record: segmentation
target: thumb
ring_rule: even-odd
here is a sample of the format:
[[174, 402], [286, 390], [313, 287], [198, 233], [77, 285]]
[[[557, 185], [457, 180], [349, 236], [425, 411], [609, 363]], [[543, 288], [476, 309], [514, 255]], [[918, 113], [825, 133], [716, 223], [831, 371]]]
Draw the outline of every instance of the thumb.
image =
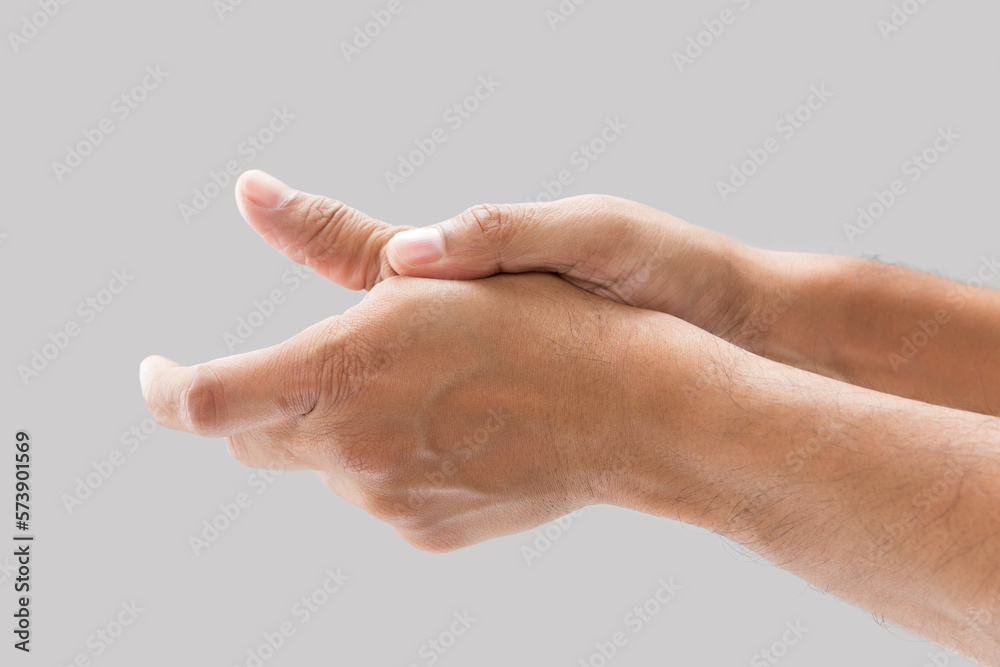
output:
[[571, 242], [573, 236], [579, 239], [580, 227], [587, 226], [587, 220], [576, 217], [576, 224], [564, 225], [554, 224], [554, 210], [550, 206], [531, 204], [483, 205], [471, 208], [451, 220], [428, 227], [400, 232], [392, 237], [386, 248], [386, 259], [396, 273], [409, 276], [457, 280], [481, 278], [500, 273], [515, 273], [539, 270], [562, 272], [572, 267], [572, 258], [579, 256]]
[[395, 227], [376, 220], [336, 200], [300, 192], [262, 171], [252, 170], [242, 174], [236, 185], [237, 204], [243, 216], [252, 228], [274, 248], [293, 261], [307, 266], [322, 276], [347, 288], [356, 290], [369, 289], [382, 279], [395, 274], [385, 260], [384, 246], [394, 234], [406, 228]]

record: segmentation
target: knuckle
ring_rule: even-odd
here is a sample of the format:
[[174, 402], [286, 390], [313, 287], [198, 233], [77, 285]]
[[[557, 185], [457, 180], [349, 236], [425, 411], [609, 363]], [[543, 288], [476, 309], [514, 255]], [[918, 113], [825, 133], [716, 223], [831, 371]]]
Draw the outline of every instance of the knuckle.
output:
[[274, 396], [283, 414], [298, 416], [310, 413], [319, 402], [320, 397], [315, 368], [312, 362], [314, 358], [307, 355], [309, 351], [296, 340], [270, 349], [274, 352], [262, 362], [267, 369], [267, 376], [273, 378], [276, 388]]
[[504, 268], [504, 260], [512, 243], [516, 243], [519, 230], [531, 225], [535, 216], [540, 210], [537, 205], [524, 204], [510, 205], [482, 204], [468, 209], [458, 216], [459, 227], [471, 229], [477, 237], [472, 246], [478, 245], [481, 252], [492, 258], [496, 271], [502, 272]]
[[308, 266], [332, 264], [337, 265], [338, 283], [342, 280], [352, 289], [369, 289], [385, 278], [395, 274], [385, 254], [384, 249], [390, 238], [398, 231], [377, 221], [337, 200], [319, 196], [312, 196], [302, 204], [303, 236], [298, 240], [297, 261]]
[[339, 405], [357, 396], [373, 371], [371, 362], [358, 340], [340, 339], [325, 347], [321, 363], [322, 382], [327, 384], [324, 394], [330, 397], [334, 406]]
[[393, 364], [413, 341], [415, 335], [407, 317], [421, 301], [402, 281], [415, 279], [391, 278], [377, 286], [366, 300], [362, 307], [339, 318], [335, 324], [321, 329], [309, 344], [312, 349], [308, 366], [311, 370], [315, 394], [332, 406], [345, 405], [367, 391], [377, 391], [376, 380], [391, 370]]
[[320, 196], [312, 196], [304, 204], [303, 218], [306, 234], [301, 243], [302, 262], [308, 265], [310, 261], [320, 261], [332, 248], [336, 247], [337, 239], [344, 226], [350, 219], [353, 214], [352, 210], [340, 201]]
[[346, 399], [356, 395], [362, 379], [359, 370], [363, 354], [357, 350], [358, 344], [344, 320], [337, 318], [316, 331], [310, 338], [307, 343], [309, 349], [306, 355], [307, 361], [304, 365], [309, 374], [308, 383], [311, 395], [308, 408], [303, 414], [308, 416], [324, 405], [334, 407]]
[[489, 243], [502, 242], [515, 217], [513, 207], [506, 205], [482, 204], [467, 209], [460, 215], [460, 219], [463, 224], [474, 229], [478, 229], [483, 239]]
[[193, 434], [205, 436], [209, 435], [221, 424], [224, 417], [224, 411], [225, 401], [223, 393], [223, 385], [215, 371], [210, 367], [203, 364], [195, 368], [195, 373], [190, 382], [184, 390], [180, 407], [182, 420]]

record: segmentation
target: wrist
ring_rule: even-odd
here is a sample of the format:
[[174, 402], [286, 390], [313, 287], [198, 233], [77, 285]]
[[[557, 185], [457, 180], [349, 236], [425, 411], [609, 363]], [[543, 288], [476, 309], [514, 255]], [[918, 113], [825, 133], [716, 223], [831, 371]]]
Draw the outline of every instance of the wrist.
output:
[[788, 261], [794, 254], [758, 249], [705, 230], [698, 230], [701, 235], [699, 259], [691, 267], [691, 278], [682, 285], [693, 300], [686, 307], [675, 312], [668, 309], [658, 309], [675, 315], [736, 346], [764, 356], [767, 350], [780, 348], [782, 329], [777, 326], [787, 312], [802, 300], [808, 265]]
[[824, 255], [772, 251], [750, 248], [745, 254], [741, 263], [747, 297], [747, 315], [730, 340], [736, 345], [757, 355], [805, 370], [835, 377], [840, 364], [837, 354], [841, 346], [835, 342], [843, 340], [849, 320], [837, 314], [846, 282], [849, 278], [846, 258]]
[[[642, 315], [639, 325], [634, 327], [611, 394], [616, 397], [609, 408], [618, 416], [615, 431], [618, 437], [602, 444], [594, 475], [600, 502], [726, 532], [732, 510], [747, 497], [747, 485], [754, 477], [746, 471], [766, 463], [759, 446], [766, 438], [767, 423], [747, 419], [746, 402], [757, 402], [758, 385], [745, 383], [743, 377], [755, 378], [759, 364], [775, 364], [756, 357], [688, 323], [668, 315], [638, 310]], [[761, 410], [769, 407], [762, 399]]]
[[839, 401], [862, 389], [830, 384], [831, 380], [762, 358], [670, 316], [649, 314], [652, 332], [626, 371], [631, 379], [627, 397], [629, 426], [621, 431], [627, 435], [609, 458], [603, 502], [695, 525], [746, 543], [756, 543], [762, 538], [756, 531], [768, 525], [778, 515], [795, 513], [795, 507], [786, 507], [786, 489], [813, 465], [816, 452], [834, 438], [843, 425], [833, 417]]

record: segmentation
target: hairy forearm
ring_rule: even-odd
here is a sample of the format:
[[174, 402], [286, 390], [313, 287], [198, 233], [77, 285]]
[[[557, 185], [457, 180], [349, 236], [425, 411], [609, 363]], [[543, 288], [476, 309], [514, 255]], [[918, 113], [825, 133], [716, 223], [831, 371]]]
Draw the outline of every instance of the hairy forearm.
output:
[[[645, 393], [649, 397], [635, 408], [651, 415], [658, 395], [662, 400], [659, 415], [648, 420], [650, 430], [623, 454], [628, 472], [616, 487], [618, 504], [716, 530], [821, 588], [892, 622], [989, 665], [1000, 665], [1000, 420], [883, 394], [775, 363], [727, 345], [704, 342], [689, 359], [700, 380], [685, 389], [672, 384]], [[671, 377], [654, 362], [639, 372], [639, 382], [652, 387], [656, 376]], [[667, 345], [677, 348], [677, 335], [649, 346]], [[681, 401], [684, 410], [663, 410]]]
[[966, 285], [895, 266], [844, 257], [752, 251], [755, 279], [760, 285], [753, 310], [742, 330], [734, 334], [734, 341], [763, 356], [861, 386], [927, 402], [996, 416], [1000, 414], [1000, 356], [997, 345], [1000, 328], [1000, 292], [973, 286], [995, 275], [994, 261], [988, 257]]

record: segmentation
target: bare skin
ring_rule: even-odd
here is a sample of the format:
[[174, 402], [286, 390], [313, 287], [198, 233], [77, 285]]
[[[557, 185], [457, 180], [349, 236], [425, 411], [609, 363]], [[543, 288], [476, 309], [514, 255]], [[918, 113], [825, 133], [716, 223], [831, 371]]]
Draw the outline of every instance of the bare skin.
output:
[[[446, 254], [433, 262], [412, 263], [401, 255], [403, 236], [388, 245], [388, 262], [399, 274], [448, 279], [480, 278], [502, 272], [551, 271], [592, 292], [631, 305], [672, 314], [753, 352], [793, 366], [889, 393], [995, 416], [1000, 415], [1000, 355], [996, 354], [997, 333], [1000, 329], [1000, 293], [901, 268], [857, 259], [799, 253], [781, 253], [750, 248], [646, 206], [611, 197], [585, 196], [542, 205], [487, 206], [467, 212], [434, 228], [440, 230]], [[1000, 274], [996, 255], [991, 255], [967, 278], [980, 284]]]
[[[283, 253], [346, 287], [371, 290], [360, 305], [272, 348], [184, 368], [157, 356], [144, 361], [141, 374], [145, 402], [161, 424], [206, 436], [225, 437], [233, 457], [249, 466], [272, 469], [315, 469], [334, 492], [393, 526], [402, 537], [423, 550], [447, 551], [534, 527], [591, 503], [611, 504], [686, 522], [725, 534], [824, 590], [985, 665], [1000, 665], [1000, 399], [988, 332], [998, 330], [1000, 305], [988, 290], [970, 290], [964, 306], [898, 371], [886, 372], [897, 334], [947, 298], [955, 284], [918, 274], [878, 278], [867, 263], [756, 252], [637, 204], [596, 196], [531, 207], [481, 207], [446, 223], [442, 245], [423, 232], [410, 244], [400, 231], [330, 200], [293, 192], [252, 172], [239, 183], [238, 203], [253, 228]], [[794, 297], [776, 318], [766, 314], [774, 295], [794, 284]], [[462, 279], [538, 269], [561, 273], [566, 279], [536, 273], [457, 282], [426, 278]], [[867, 317], [879, 319], [859, 329], [837, 324]], [[984, 378], [971, 389], [969, 366]], [[436, 246], [448, 252], [433, 262]]]

